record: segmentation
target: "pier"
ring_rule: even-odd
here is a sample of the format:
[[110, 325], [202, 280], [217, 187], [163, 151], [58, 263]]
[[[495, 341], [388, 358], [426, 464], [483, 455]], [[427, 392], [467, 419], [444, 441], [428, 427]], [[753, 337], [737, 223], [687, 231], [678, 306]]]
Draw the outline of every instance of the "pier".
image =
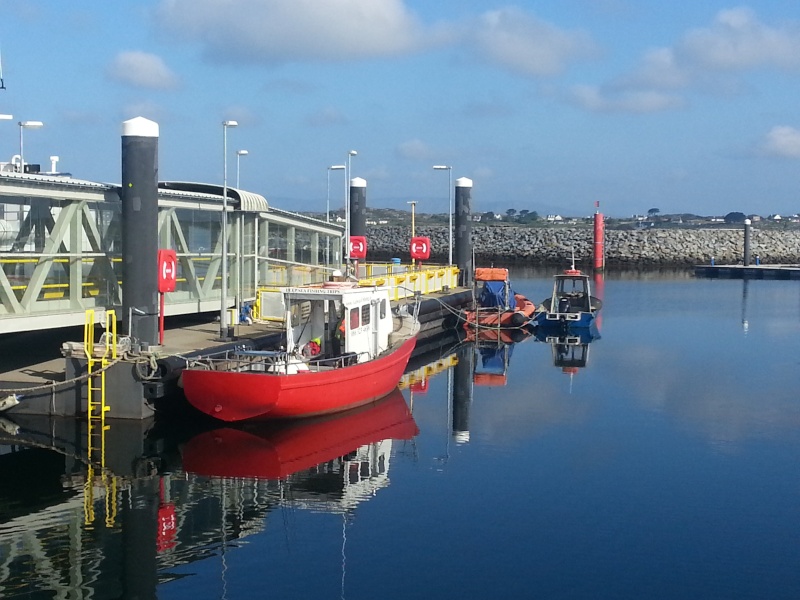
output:
[[[262, 195], [236, 188], [196, 182], [158, 181], [158, 124], [138, 117], [122, 124], [122, 183], [118, 185], [84, 181], [68, 176], [0, 171], [0, 265], [0, 335], [5, 359], [0, 377], [0, 409], [12, 414], [79, 416], [90, 412], [94, 373], [102, 375], [103, 395], [113, 399], [101, 406], [112, 418], [149, 419], [158, 405], [180, 395], [179, 374], [191, 358], [243, 347], [258, 350], [280, 347], [279, 325], [285, 316], [278, 291], [281, 287], [323, 283], [340, 270], [362, 285], [390, 287], [393, 303], [422, 302], [423, 297], [438, 297], [424, 312], [423, 335], [431, 338], [441, 332], [445, 306], [468, 302], [472, 257], [469, 236], [457, 239], [458, 265], [424, 265], [417, 259], [406, 265], [398, 258], [386, 264], [347, 260], [344, 250], [345, 227], [276, 208]], [[350, 187], [352, 229], [366, 241], [366, 182]], [[460, 178], [455, 190], [458, 223], [469, 221], [471, 180]]]

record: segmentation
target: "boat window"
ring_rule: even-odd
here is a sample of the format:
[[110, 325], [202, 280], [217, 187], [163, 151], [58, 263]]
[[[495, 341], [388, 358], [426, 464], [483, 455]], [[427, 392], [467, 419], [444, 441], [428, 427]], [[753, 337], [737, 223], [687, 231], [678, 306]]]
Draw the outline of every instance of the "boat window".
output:
[[371, 322], [370, 315], [370, 305], [366, 304], [361, 307], [361, 319], [363, 325], [367, 325]]
[[384, 300], [381, 300], [380, 307], [379, 312], [380, 310], [380, 319], [384, 319], [386, 316], [387, 312], [386, 307], [387, 309], [387, 302], [384, 298]]
[[349, 328], [350, 330], [357, 329], [360, 325], [360, 312], [359, 308], [352, 308], [350, 311], [350, 320], [349, 318], [350, 323]]

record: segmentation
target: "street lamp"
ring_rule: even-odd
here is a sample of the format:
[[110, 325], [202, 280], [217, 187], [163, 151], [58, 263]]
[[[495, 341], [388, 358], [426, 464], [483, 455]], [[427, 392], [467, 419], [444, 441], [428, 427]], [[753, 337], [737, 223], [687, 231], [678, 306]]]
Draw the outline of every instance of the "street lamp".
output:
[[449, 175], [448, 180], [448, 211], [449, 215], [448, 228], [448, 265], [452, 267], [453, 261], [453, 228], [452, 221], [453, 217], [452, 194], [453, 193], [452, 186], [452, 166], [440, 165], [434, 165], [433, 170], [447, 170]]
[[20, 128], [20, 166], [19, 164], [20, 173], [24, 173], [24, 168], [23, 139], [23, 133], [24, 129], [29, 128], [33, 129], [36, 128], [40, 128], [43, 126], [43, 122], [39, 121], [19, 121], [18, 124]]
[[330, 172], [333, 170], [345, 170], [347, 166], [343, 165], [333, 165], [328, 167], [327, 172], [327, 189], [326, 212], [326, 222], [330, 222], [330, 208], [329, 210], [330, 202]]
[[347, 163], [345, 189], [345, 240], [346, 247], [345, 257], [349, 268], [350, 262], [350, 189], [351, 171], [351, 157], [357, 155], [357, 151], [353, 150], [349, 150], [347, 157]]
[[417, 201], [408, 201], [407, 203], [411, 205], [411, 238], [415, 237], [415, 208]]
[[229, 335], [227, 320], [227, 313], [226, 298], [228, 286], [227, 259], [227, 130], [238, 126], [238, 122], [231, 120], [222, 121], [223, 129], [223, 202], [221, 240], [222, 250], [221, 291], [220, 330], [220, 340], [227, 340]]
[[237, 154], [237, 186], [236, 184], [237, 190], [240, 186], [240, 181], [239, 177], [240, 171], [240, 157], [248, 155], [248, 151], [246, 150], [238, 150], [236, 154]]

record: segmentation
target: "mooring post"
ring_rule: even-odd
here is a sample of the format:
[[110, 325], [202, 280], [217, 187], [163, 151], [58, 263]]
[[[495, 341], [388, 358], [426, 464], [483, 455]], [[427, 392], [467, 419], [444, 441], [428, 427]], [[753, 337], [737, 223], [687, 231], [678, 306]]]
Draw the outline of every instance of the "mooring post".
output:
[[473, 183], [471, 179], [464, 177], [456, 180], [455, 185], [455, 240], [454, 245], [456, 265], [459, 270], [459, 285], [465, 287], [471, 287], [473, 283], [474, 271], [471, 232], [472, 217], [471, 212], [471, 194]]
[[128, 321], [123, 328], [130, 336], [150, 345], [156, 345], [158, 341], [158, 148], [159, 124], [140, 116], [123, 122], [121, 155], [122, 177], [121, 204], [122, 212], [122, 317]]
[[744, 266], [750, 266], [751, 256], [751, 219], [745, 219], [744, 224], [744, 253], [743, 262]]
[[350, 188], [350, 195], [349, 199], [350, 205], [350, 236], [367, 236], [366, 225], [366, 191], [367, 183], [365, 179], [358, 177], [351, 179]]

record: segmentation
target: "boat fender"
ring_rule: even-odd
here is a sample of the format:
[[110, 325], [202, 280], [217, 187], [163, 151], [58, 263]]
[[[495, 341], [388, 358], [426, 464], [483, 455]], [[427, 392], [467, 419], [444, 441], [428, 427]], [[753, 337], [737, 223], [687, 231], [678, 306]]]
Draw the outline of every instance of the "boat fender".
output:
[[514, 312], [510, 318], [510, 324], [515, 327], [520, 327], [524, 325], [528, 319], [524, 313], [518, 312]]
[[15, 394], [11, 394], [0, 400], [0, 412], [5, 411], [19, 404], [19, 396]]

